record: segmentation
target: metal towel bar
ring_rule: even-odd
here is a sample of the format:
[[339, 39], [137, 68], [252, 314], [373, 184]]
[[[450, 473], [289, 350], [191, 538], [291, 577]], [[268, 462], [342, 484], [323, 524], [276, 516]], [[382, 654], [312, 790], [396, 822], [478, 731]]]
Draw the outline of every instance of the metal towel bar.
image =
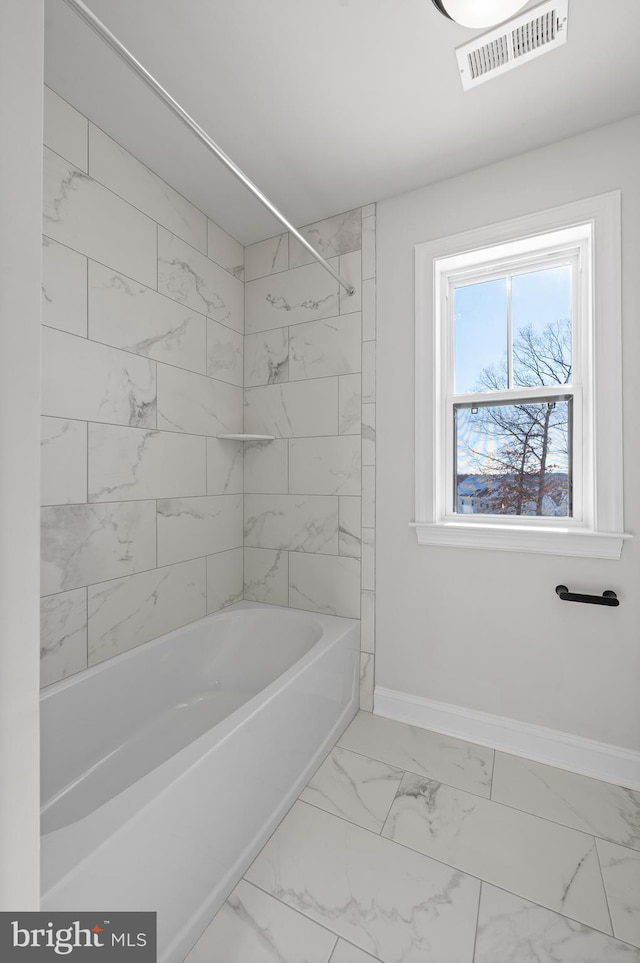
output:
[[611, 590], [603, 591], [602, 596], [569, 592], [568, 588], [563, 585], [559, 585], [554, 589], [561, 600], [608, 606], [619, 606], [620, 603], [615, 592]]

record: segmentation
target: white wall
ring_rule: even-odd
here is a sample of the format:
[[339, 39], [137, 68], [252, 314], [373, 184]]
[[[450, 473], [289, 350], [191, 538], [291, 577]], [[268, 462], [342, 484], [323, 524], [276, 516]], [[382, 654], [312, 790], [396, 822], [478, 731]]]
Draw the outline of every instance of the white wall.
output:
[[0, 405], [0, 753], [0, 910], [36, 910], [39, 904], [39, 762], [38, 695], [39, 443], [40, 278], [42, 88], [44, 10], [42, 0], [3, 0], [0, 10], [0, 126], [3, 142], [0, 176]]
[[[625, 494], [625, 531], [637, 534], [640, 520], [640, 385], [637, 370], [640, 353], [640, 178], [640, 117], [636, 117], [378, 204], [378, 301], [377, 638], [376, 685], [548, 727], [629, 748], [640, 749], [640, 594], [638, 590], [640, 543], [626, 542], [620, 562], [419, 546], [407, 523], [414, 519], [414, 244], [615, 189], [622, 189]], [[553, 590], [559, 582], [577, 591], [616, 590], [622, 602], [618, 609], [561, 603]]]

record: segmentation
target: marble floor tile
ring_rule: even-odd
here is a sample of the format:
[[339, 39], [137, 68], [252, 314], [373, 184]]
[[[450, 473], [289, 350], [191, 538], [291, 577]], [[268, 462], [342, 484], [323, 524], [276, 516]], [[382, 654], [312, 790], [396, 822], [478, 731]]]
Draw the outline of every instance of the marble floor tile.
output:
[[640, 952], [632, 947], [595, 930], [508, 893], [483, 883], [474, 963], [640, 963]]
[[375, 832], [380, 832], [390, 808], [403, 775], [402, 771], [366, 757], [336, 747], [315, 774], [300, 796], [302, 800]]
[[493, 750], [368, 713], [360, 713], [339, 740], [339, 745], [343, 747], [405, 770], [434, 779], [483, 796], [489, 797], [493, 759]]
[[376, 959], [367, 953], [339, 938], [330, 961], [330, 963], [376, 963]]
[[603, 840], [596, 840], [597, 847], [615, 936], [640, 948], [640, 853]]
[[333, 934], [242, 879], [186, 958], [185, 963], [278, 963], [327, 963], [334, 947], [336, 938]]
[[486, 799], [407, 773], [404, 778], [383, 829], [383, 835], [411, 848], [602, 931], [611, 933], [610, 921], [593, 837]]
[[640, 850], [640, 793], [567, 771], [503, 753], [497, 751], [496, 756], [491, 798], [500, 802], [626, 846]]
[[298, 800], [245, 875], [248, 880], [385, 963], [471, 963], [479, 895], [479, 881], [403, 847]]

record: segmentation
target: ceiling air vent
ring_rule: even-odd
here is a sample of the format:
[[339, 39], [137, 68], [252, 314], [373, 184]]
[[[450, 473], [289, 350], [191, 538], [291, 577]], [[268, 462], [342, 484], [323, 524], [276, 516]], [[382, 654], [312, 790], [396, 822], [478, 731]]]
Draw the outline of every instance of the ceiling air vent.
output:
[[492, 30], [457, 48], [456, 53], [463, 89], [469, 89], [520, 65], [566, 42], [567, 34], [568, 0], [546, 0], [546, 1]]

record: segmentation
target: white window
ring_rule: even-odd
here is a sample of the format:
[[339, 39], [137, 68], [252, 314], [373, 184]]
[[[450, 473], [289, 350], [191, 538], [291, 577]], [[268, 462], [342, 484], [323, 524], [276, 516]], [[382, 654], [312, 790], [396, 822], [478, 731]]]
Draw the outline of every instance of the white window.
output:
[[616, 192], [469, 232], [416, 246], [416, 520], [413, 524], [420, 544], [489, 548], [611, 558], [619, 558], [623, 542], [620, 271], [620, 194]]

